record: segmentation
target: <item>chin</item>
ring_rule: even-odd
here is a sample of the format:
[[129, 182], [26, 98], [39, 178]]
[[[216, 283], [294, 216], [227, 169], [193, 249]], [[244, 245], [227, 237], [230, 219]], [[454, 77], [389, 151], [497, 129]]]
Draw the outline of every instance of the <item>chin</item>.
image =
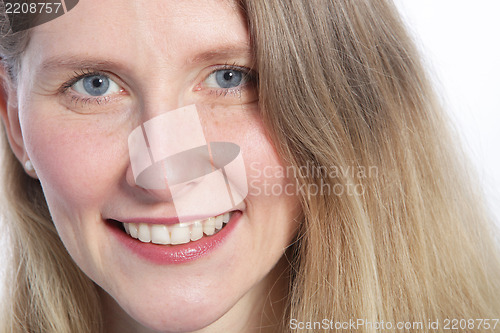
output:
[[137, 322], [146, 328], [150, 329], [157, 332], [192, 332], [200, 330], [209, 326], [225, 315], [234, 304], [224, 304], [223, 300], [217, 300], [217, 302], [202, 301], [186, 302], [188, 301], [174, 302], [167, 304], [160, 304], [157, 306], [153, 306], [145, 300], [144, 306], [138, 308], [137, 305], [129, 309], [124, 308], [130, 316]]

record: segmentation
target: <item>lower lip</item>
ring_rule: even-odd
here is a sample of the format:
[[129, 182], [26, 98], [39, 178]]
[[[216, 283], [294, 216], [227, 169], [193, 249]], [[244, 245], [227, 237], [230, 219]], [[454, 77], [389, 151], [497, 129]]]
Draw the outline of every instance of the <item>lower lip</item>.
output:
[[120, 228], [113, 223], [105, 223], [111, 231], [120, 242], [133, 252], [145, 259], [153, 263], [161, 265], [176, 264], [184, 263], [196, 260], [206, 256], [223, 244], [235, 227], [242, 214], [242, 211], [235, 211], [232, 215], [230, 221], [218, 232], [211, 236], [204, 235], [201, 239], [184, 244], [176, 245], [161, 245], [150, 243], [145, 243], [131, 237]]

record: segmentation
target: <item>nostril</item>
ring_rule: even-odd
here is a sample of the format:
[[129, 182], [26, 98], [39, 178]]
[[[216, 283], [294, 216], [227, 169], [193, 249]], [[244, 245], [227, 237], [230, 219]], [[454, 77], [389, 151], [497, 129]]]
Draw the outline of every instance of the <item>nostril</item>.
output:
[[172, 201], [172, 194], [170, 189], [168, 185], [168, 182], [164, 173], [157, 170], [153, 170], [155, 165], [157, 168], [162, 168], [161, 163], [157, 163], [153, 166], [145, 169], [143, 173], [136, 178], [134, 175], [131, 165], [127, 168], [126, 175], [126, 181], [127, 185], [141, 192], [151, 196], [155, 198], [155, 200], [159, 200], [167, 202]]

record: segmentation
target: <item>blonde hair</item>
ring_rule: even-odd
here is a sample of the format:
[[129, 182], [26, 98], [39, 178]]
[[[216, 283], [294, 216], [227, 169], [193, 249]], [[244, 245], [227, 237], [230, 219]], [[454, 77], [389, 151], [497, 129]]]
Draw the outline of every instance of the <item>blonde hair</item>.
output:
[[[360, 319], [373, 322], [420, 322], [427, 324], [428, 320], [494, 318], [500, 310], [500, 263], [497, 245], [493, 236], [497, 232], [482, 203], [480, 191], [472, 181], [467, 163], [457, 158], [463, 154], [455, 147], [451, 129], [422, 67], [419, 57], [392, 4], [381, 0], [251, 0], [240, 2], [247, 18], [259, 74], [259, 94], [263, 120], [281, 157], [291, 166], [334, 167], [344, 170], [376, 167], [376, 178], [357, 173], [338, 173], [333, 177], [327, 174], [311, 173], [297, 178], [299, 185], [334, 186], [361, 185], [363, 192], [340, 195], [303, 195], [301, 199], [304, 219], [297, 238], [287, 253], [291, 277], [288, 306], [281, 331], [289, 331], [288, 323], [291, 318], [301, 322], [327, 319], [339, 322]], [[4, 313], [10, 315], [0, 325], [2, 332], [100, 332], [99, 301], [94, 285], [74, 264], [57, 235], [38, 182], [28, 177], [10, 150], [6, 149], [3, 171], [10, 214], [6, 220], [13, 240], [13, 278], [10, 282], [11, 296], [6, 304], [11, 307]], [[363, 327], [359, 332], [376, 332], [375, 328]]]

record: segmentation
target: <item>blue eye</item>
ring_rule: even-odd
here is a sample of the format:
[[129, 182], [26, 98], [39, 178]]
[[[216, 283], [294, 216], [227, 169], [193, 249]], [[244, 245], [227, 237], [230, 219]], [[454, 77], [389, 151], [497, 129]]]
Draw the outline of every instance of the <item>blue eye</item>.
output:
[[108, 77], [100, 74], [97, 74], [84, 77], [76, 82], [72, 87], [74, 90], [83, 95], [96, 96], [103, 96], [119, 92], [120, 88], [117, 84]]
[[239, 70], [231, 69], [221, 69], [223, 70], [218, 70], [209, 75], [205, 81], [207, 86], [213, 88], [221, 88], [228, 89], [235, 88], [242, 85], [247, 81], [246, 77], [246, 73]]
[[233, 88], [238, 86], [242, 83], [243, 76], [242, 72], [233, 70], [220, 70], [215, 73], [216, 77], [216, 81], [219, 86], [223, 88]]

